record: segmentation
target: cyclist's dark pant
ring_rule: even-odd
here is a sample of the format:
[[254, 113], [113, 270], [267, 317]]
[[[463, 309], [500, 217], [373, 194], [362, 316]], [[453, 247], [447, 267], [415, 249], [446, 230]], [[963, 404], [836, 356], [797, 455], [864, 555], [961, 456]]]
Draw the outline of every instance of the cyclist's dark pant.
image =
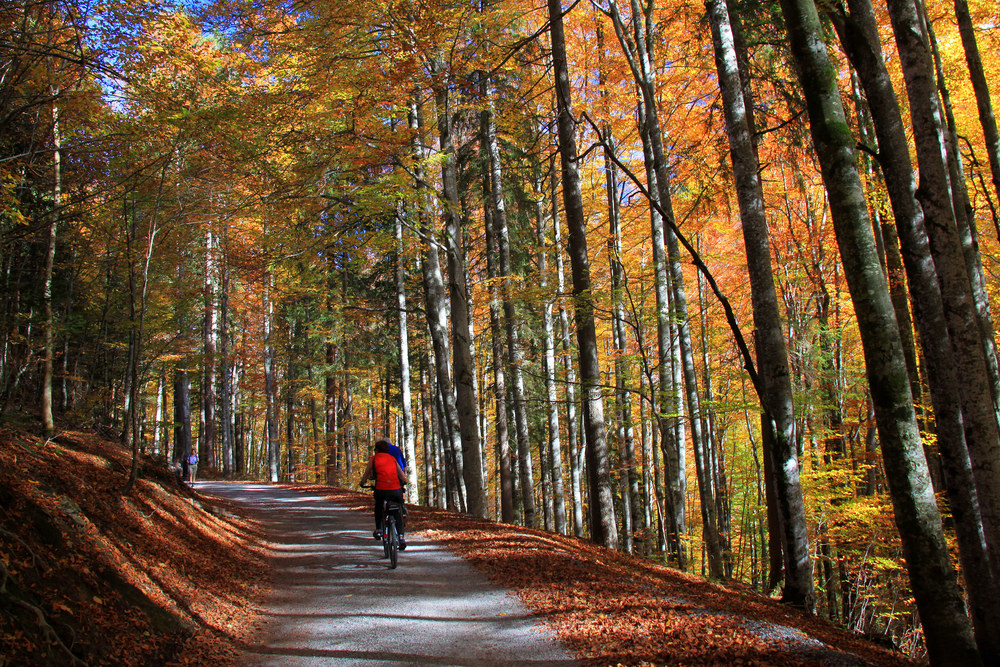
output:
[[[381, 530], [381, 524], [385, 501], [394, 501], [402, 505], [404, 501], [403, 494], [401, 489], [389, 490], [382, 490], [376, 489], [374, 492], [374, 513], [376, 530]], [[404, 533], [404, 525], [405, 519], [400, 511], [397, 524], [397, 532], [401, 537]]]

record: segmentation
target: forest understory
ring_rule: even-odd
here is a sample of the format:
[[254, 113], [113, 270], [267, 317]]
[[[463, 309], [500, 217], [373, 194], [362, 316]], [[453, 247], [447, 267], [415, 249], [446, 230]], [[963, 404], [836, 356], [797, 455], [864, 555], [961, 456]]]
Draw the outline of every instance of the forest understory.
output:
[[[140, 480], [128, 495], [121, 494], [130, 466], [129, 453], [117, 444], [90, 433], [67, 430], [48, 442], [10, 426], [0, 429], [0, 519], [0, 665], [235, 665], [241, 648], [254, 644], [261, 605], [269, 586], [266, 538], [259, 526], [239, 515], [235, 507], [191, 492], [162, 464], [144, 459]], [[740, 617], [816, 637], [832, 651], [850, 653], [874, 665], [914, 664], [894, 652], [741, 587], [716, 585], [636, 557], [617, 552], [574, 538], [413, 506], [410, 517], [415, 530], [450, 547], [493, 580], [517, 592], [524, 603], [557, 632], [565, 645], [588, 665], [685, 664], [824, 665], [823, 651], [804, 653], [793, 635], [785, 648], [776, 649], [773, 638], [756, 640]], [[370, 511], [370, 497], [356, 492], [317, 486], [312, 488], [353, 509]]]

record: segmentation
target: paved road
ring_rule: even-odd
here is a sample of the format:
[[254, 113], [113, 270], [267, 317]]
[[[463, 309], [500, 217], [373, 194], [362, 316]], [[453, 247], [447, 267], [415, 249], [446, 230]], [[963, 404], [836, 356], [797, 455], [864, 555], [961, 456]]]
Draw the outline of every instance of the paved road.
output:
[[490, 584], [488, 580], [441, 545], [415, 534], [407, 536], [408, 548], [400, 554], [398, 569], [390, 570], [379, 543], [373, 539], [371, 515], [339, 507], [318, 495], [260, 484], [205, 482], [194, 484], [199, 493], [219, 495], [248, 507], [266, 527], [274, 546], [274, 589], [265, 607], [266, 625], [260, 644], [243, 657], [243, 665], [274, 665], [311, 667], [315, 665], [575, 665], [552, 633], [511, 594]]

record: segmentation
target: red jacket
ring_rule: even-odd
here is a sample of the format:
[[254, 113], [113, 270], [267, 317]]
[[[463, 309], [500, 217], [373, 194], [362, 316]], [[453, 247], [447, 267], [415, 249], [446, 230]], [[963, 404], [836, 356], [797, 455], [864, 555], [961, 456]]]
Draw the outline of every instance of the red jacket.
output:
[[398, 464], [395, 458], [389, 453], [378, 452], [372, 458], [372, 463], [375, 480], [375, 488], [378, 490], [396, 490], [401, 488], [397, 473]]

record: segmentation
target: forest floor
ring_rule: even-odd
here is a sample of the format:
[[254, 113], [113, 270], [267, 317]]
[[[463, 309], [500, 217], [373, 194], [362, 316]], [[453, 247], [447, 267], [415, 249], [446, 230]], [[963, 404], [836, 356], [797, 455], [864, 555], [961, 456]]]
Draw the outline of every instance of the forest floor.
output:
[[[0, 651], [0, 665], [228, 665], [257, 640], [263, 603], [271, 586], [266, 535], [235, 505], [197, 495], [160, 464], [144, 460], [139, 481], [129, 495], [120, 494], [129, 470], [130, 454], [114, 443], [85, 432], [64, 432], [48, 443], [17, 429], [0, 428]], [[645, 560], [600, 548], [585, 541], [425, 508], [410, 508], [410, 530], [443, 543], [522, 599], [585, 664], [913, 665], [898, 654], [741, 587], [716, 585]], [[296, 486], [355, 509], [370, 511], [369, 495], [319, 486]]]

